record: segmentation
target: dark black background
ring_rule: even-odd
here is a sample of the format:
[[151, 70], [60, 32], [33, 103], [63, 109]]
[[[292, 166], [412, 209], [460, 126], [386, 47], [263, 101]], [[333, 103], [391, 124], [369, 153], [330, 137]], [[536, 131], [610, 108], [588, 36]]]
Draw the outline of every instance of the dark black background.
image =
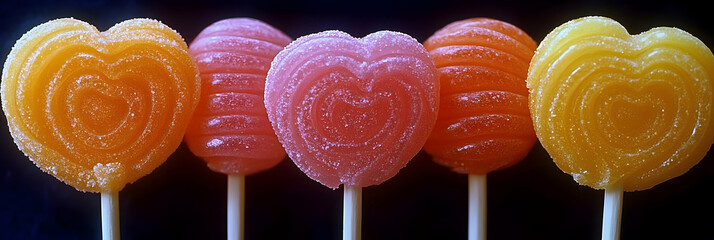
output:
[[[509, 22], [523, 29], [538, 42], [552, 29], [571, 19], [589, 15], [601, 15], [617, 19], [633, 34], [658, 26], [675, 26], [691, 33], [710, 46], [714, 46], [711, 15], [707, 13], [706, 1], [639, 1], [587, 1], [577, 2], [555, 1], [398, 1], [370, 0], [354, 2], [312, 1], [233, 1], [228, 3], [210, 0], [157, 2], [88, 0], [84, 1], [28, 1], [0, 2], [0, 54], [3, 60], [16, 40], [34, 26], [55, 18], [72, 17], [86, 21], [104, 30], [123, 20], [138, 17], [158, 19], [178, 31], [190, 43], [200, 30], [215, 21], [231, 17], [250, 17], [262, 20], [280, 29], [293, 38], [323, 30], [340, 29], [358, 37], [384, 29], [405, 32], [422, 42], [436, 30], [453, 21], [474, 17], [491, 17]], [[540, 145], [536, 144], [529, 156], [514, 167], [488, 174], [488, 235], [490, 239], [599, 239], [603, 192], [579, 185], [558, 169]], [[120, 193], [121, 236], [125, 239], [225, 239], [226, 177], [209, 169], [182, 144], [171, 157], [151, 174], [126, 187]], [[465, 239], [467, 234], [467, 177], [450, 171], [432, 162], [430, 157], [422, 151], [395, 178], [363, 190], [363, 218], [362, 233], [364, 239]], [[38, 169], [14, 146], [4, 118], [0, 118], [0, 239], [100, 239], [100, 194], [82, 193]], [[274, 169], [246, 177], [246, 239], [341, 239], [342, 190], [332, 190], [306, 177], [290, 160], [286, 159]], [[714, 196], [710, 193], [714, 187], [714, 160], [711, 153], [704, 160], [685, 174], [646, 191], [625, 193], [622, 217], [622, 239], [714, 239]]]

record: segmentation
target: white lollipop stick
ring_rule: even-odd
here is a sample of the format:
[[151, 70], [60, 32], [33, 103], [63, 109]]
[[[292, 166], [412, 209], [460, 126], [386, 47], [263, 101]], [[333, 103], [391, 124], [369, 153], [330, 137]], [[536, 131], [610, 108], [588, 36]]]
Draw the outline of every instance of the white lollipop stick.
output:
[[244, 175], [228, 175], [227, 204], [227, 240], [242, 240], [244, 236], [244, 189], [245, 179]]
[[343, 240], [361, 240], [361, 216], [362, 194], [362, 188], [354, 186], [345, 186], [344, 191], [343, 221]]
[[468, 212], [469, 210], [468, 218], [468, 240], [485, 240], [486, 238], [486, 187], [486, 175], [469, 174], [468, 186], [469, 188], [469, 205]]
[[101, 194], [101, 208], [102, 230], [102, 240], [120, 240], [119, 216], [118, 197], [118, 192], [113, 192], [109, 193], [103, 192]]
[[605, 240], [618, 240], [620, 235], [620, 224], [622, 204], [623, 192], [623, 184], [618, 184], [606, 188], [605, 192], [603, 214], [602, 239]]

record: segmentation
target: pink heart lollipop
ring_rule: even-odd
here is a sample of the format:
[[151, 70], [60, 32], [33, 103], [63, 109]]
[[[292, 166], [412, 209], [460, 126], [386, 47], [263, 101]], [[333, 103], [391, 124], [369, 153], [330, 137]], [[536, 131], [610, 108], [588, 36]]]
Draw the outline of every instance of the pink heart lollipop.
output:
[[434, 125], [438, 108], [438, 82], [434, 65], [423, 46], [409, 35], [387, 31], [380, 31], [359, 39], [338, 31], [327, 31], [302, 37], [290, 44], [276, 56], [268, 73], [265, 94], [265, 102], [271, 124], [288, 155], [307, 176], [333, 189], [342, 184], [361, 187], [379, 184], [395, 175], [420, 150]]
[[344, 198], [343, 239], [360, 239], [361, 187], [379, 184], [395, 175], [421, 149], [434, 125], [439, 105], [439, 85], [435, 67], [427, 52], [419, 42], [405, 34], [386, 31], [377, 32], [357, 40], [344, 32], [327, 31], [299, 38], [288, 46], [276, 56], [268, 73], [265, 92], [265, 103], [269, 118], [279, 140], [283, 145], [288, 155], [307, 176], [333, 189], [345, 184]]

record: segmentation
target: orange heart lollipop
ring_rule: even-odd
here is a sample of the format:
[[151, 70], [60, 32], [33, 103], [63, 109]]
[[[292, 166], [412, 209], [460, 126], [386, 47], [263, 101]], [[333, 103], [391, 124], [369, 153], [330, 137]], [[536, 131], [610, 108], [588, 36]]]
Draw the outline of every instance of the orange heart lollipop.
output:
[[58, 19], [37, 26], [21, 37], [14, 46], [5, 63], [2, 75], [2, 105], [12, 135], [16, 144], [39, 168], [80, 191], [116, 193], [126, 185], [149, 173], [163, 162], [179, 145], [199, 97], [200, 80], [185, 43], [179, 34], [158, 21], [145, 19], [134, 19], [119, 23], [105, 32], [100, 32], [90, 24], [74, 19]]

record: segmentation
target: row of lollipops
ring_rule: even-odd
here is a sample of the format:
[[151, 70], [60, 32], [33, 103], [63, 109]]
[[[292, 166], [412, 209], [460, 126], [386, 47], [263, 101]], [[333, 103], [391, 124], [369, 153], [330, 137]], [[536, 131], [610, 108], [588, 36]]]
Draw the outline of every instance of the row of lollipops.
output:
[[209, 169], [229, 175], [228, 238], [242, 239], [243, 176], [275, 167], [287, 155], [307, 176], [333, 189], [345, 185], [345, 239], [360, 239], [361, 188], [382, 183], [395, 175], [423, 148], [435, 161], [459, 173], [470, 174], [469, 239], [485, 239], [485, 174], [508, 167], [525, 157], [538, 139], [561, 170], [571, 175], [578, 183], [606, 191], [603, 238], [618, 238], [621, 192], [643, 190], [682, 174], [700, 161], [714, 142], [712, 81], [714, 61], [711, 51], [695, 37], [677, 28], [657, 28], [632, 36], [616, 21], [602, 17], [585, 17], [560, 25], [539, 44], [517, 27], [495, 19], [477, 18], [454, 22], [437, 31], [422, 44], [404, 33], [380, 31], [359, 39], [339, 31], [326, 31], [293, 39], [265, 23], [248, 18], [224, 19], [205, 28], [188, 47], [179, 34], [156, 20], [132, 19], [101, 32], [89, 24], [75, 19], [58, 19], [36, 26], [17, 41], [5, 63], [2, 75], [2, 105], [15, 143], [39, 168], [81, 191], [102, 192], [104, 239], [118, 238], [117, 193], [127, 184], [135, 181], [162, 164], [184, 139], [191, 151], [207, 162]]

